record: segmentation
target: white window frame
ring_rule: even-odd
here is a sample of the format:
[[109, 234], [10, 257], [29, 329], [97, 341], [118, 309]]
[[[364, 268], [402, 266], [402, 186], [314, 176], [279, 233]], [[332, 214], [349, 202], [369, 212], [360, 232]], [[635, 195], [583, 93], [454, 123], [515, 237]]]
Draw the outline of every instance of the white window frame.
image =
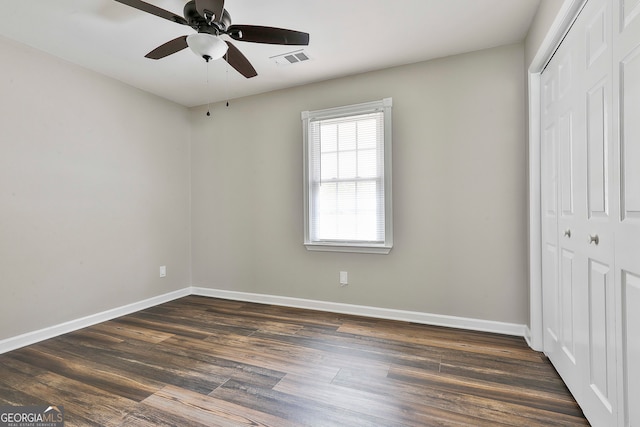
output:
[[[311, 251], [322, 251], [388, 254], [393, 246], [392, 184], [392, 98], [384, 98], [383, 100], [313, 111], [304, 111], [301, 115], [303, 126], [303, 154], [304, 158], [303, 169], [304, 180], [303, 184], [304, 214], [304, 246]], [[384, 236], [384, 243], [356, 241], [311, 241], [311, 218], [312, 210], [311, 206], [312, 182], [311, 175], [310, 130], [309, 124], [311, 121], [353, 116], [383, 111], [384, 133], [384, 178], [383, 182], [384, 188], [384, 215], [385, 219]]]

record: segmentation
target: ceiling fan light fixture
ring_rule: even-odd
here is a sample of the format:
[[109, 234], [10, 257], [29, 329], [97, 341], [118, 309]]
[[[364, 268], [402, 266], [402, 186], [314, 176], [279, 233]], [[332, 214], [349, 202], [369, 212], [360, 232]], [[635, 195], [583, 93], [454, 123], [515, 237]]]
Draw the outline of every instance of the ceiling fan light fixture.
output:
[[194, 53], [201, 57], [207, 59], [207, 57], [212, 60], [216, 60], [222, 58], [225, 54], [227, 52], [228, 46], [225, 42], [218, 37], [207, 33], [196, 33], [188, 36], [186, 40], [187, 44]]

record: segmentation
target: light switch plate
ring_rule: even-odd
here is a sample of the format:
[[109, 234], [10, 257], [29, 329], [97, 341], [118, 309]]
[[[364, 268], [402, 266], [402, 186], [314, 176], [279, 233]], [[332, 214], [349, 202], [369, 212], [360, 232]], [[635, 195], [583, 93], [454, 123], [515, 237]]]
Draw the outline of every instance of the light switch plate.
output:
[[343, 285], [347, 285], [348, 283], [348, 272], [346, 271], [340, 271], [340, 284]]

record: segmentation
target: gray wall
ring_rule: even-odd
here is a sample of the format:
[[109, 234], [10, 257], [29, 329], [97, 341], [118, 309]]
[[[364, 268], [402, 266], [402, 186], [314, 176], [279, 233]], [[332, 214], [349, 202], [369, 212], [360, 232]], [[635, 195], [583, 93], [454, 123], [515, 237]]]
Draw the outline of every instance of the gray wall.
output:
[[[192, 282], [195, 286], [434, 313], [525, 324], [528, 320], [526, 197], [524, 45], [518, 44], [284, 90], [233, 101], [229, 109], [217, 103], [208, 119], [203, 108], [191, 109], [192, 143]], [[346, 254], [307, 252], [302, 243], [302, 153], [300, 112], [374, 100], [393, 97], [393, 181], [395, 246], [389, 255]], [[350, 286], [339, 288], [338, 271], [349, 271]]]
[[[43, 328], [189, 286], [189, 151], [190, 129], [187, 109], [0, 37], [2, 64], [0, 68], [0, 292], [0, 339]], [[157, 268], [167, 264], [169, 276], [160, 280]]]
[[[194, 285], [205, 287], [417, 311], [517, 323], [527, 322], [525, 143], [524, 112], [524, 44], [512, 45], [234, 100], [229, 108], [217, 103], [208, 119], [203, 108], [190, 110], [0, 37], [3, 66], [0, 70], [0, 303], [0, 340]], [[394, 186], [395, 246], [389, 255], [346, 254], [307, 252], [302, 243], [302, 156], [300, 112], [385, 98], [394, 97]], [[351, 285], [340, 289], [337, 272], [347, 269]], [[168, 278], [158, 278], [158, 265], [168, 266]]]

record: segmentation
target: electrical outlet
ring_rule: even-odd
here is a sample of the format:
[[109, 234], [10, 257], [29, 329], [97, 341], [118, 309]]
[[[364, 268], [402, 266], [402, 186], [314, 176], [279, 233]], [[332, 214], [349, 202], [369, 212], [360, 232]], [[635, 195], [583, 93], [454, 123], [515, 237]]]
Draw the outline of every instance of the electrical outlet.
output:
[[159, 271], [159, 277], [164, 278], [162, 277], [166, 277], [166, 266], [160, 266]]
[[348, 272], [346, 271], [340, 271], [339, 278], [339, 282], [341, 286], [345, 286], [348, 285]]

